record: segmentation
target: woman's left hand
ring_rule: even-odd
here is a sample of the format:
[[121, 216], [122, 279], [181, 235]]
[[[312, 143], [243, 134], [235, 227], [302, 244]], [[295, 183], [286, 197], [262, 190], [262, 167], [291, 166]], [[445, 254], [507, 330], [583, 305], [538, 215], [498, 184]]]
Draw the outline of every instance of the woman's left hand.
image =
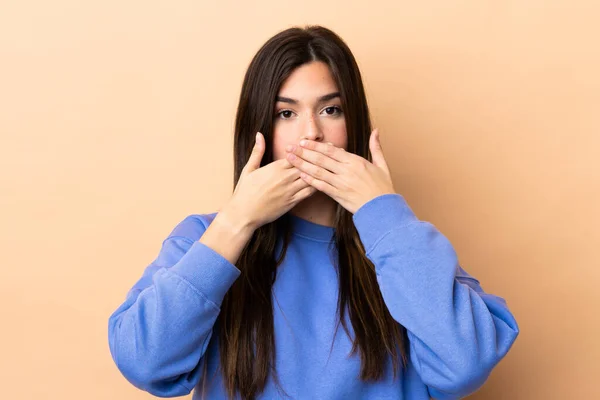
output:
[[395, 192], [388, 167], [384, 157], [379, 138], [378, 130], [376, 128], [370, 135], [369, 145], [373, 159], [372, 163], [356, 154], [350, 153], [329, 143], [322, 143], [310, 140], [301, 140], [300, 146], [290, 145], [286, 147], [287, 159], [302, 172], [301, 177], [310, 185], [327, 194], [347, 210], [353, 214], [363, 205], [378, 196]]

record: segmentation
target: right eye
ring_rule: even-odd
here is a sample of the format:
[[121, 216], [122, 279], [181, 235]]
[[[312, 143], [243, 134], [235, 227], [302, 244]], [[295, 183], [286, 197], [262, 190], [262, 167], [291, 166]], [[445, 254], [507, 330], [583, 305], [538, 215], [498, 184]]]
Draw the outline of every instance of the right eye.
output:
[[290, 119], [293, 113], [291, 110], [282, 110], [277, 113], [277, 117], [283, 119]]

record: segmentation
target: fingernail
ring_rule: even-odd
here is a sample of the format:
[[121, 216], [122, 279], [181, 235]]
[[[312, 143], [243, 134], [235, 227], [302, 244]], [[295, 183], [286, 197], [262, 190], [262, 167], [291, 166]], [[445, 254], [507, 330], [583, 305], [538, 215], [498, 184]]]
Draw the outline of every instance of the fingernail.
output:
[[306, 144], [306, 140], [301, 140], [299, 144], [301, 145], [299, 146], [304, 146]]

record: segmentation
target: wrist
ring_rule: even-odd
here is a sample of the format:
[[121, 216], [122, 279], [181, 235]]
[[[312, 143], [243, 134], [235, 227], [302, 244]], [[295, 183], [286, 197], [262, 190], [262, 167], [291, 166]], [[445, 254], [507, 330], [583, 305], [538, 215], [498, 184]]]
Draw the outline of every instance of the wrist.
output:
[[241, 235], [251, 236], [255, 229], [254, 224], [240, 212], [236, 209], [230, 206], [218, 212], [213, 223], [217, 221], [217, 224], [222, 226], [228, 230], [236, 234]]

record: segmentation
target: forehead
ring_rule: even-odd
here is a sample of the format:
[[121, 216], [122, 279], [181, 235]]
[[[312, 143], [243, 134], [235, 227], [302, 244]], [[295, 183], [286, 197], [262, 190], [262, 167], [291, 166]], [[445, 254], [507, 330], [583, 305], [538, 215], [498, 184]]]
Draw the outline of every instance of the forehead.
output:
[[338, 88], [327, 64], [320, 61], [314, 61], [300, 66], [294, 70], [286, 80], [282, 84], [278, 94], [281, 96], [289, 97], [301, 100], [305, 100], [314, 99], [326, 94], [337, 91]]

